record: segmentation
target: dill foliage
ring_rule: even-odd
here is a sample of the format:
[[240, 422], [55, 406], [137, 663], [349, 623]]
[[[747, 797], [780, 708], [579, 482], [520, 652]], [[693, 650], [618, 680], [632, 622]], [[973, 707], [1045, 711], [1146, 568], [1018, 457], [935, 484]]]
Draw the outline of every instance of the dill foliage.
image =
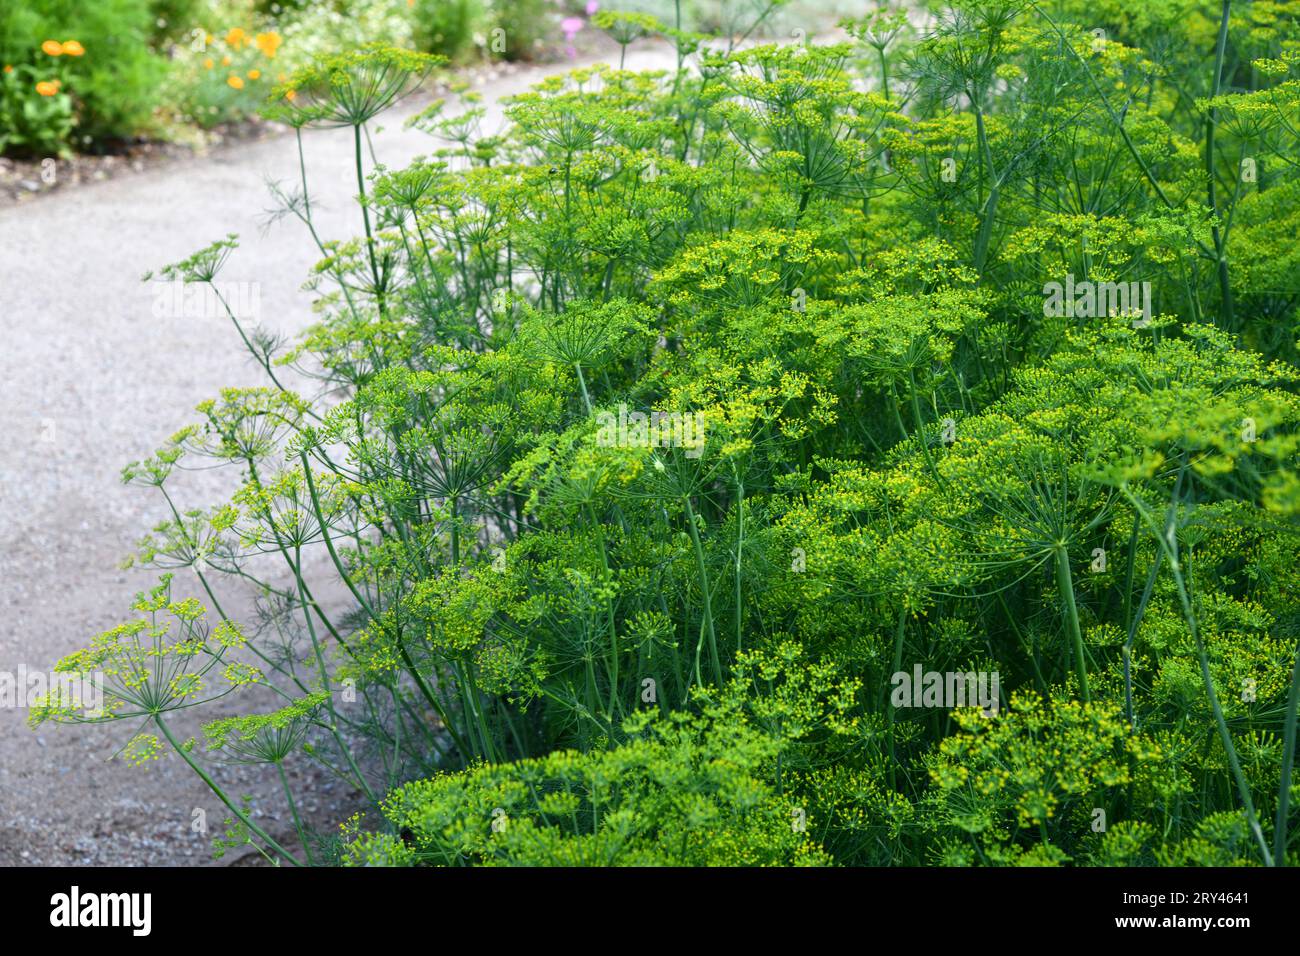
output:
[[[40, 719], [142, 722], [132, 753], [176, 746], [200, 774], [207, 760], [319, 761], [359, 791], [365, 808], [333, 836], [309, 832], [284, 792], [303, 847], [290, 853], [230, 798], [234, 835], [281, 861], [416, 864], [1281, 865], [1293, 861], [1300, 622], [1296, 244], [1300, 31], [1295, 4], [968, 0], [933, 8], [927, 25], [886, 9], [845, 24], [846, 43], [735, 46], [639, 15], [598, 18], [623, 46], [649, 34], [678, 45], [680, 70], [642, 74], [600, 65], [551, 78], [508, 102], [505, 127], [491, 131], [471, 94], [460, 112], [438, 102], [410, 119], [432, 137], [429, 155], [400, 170], [374, 164], [365, 128], [439, 64], [428, 57], [378, 47], [332, 58], [286, 81], [273, 112], [296, 126], [351, 126], [356, 142], [357, 239], [327, 243], [316, 234], [309, 182], [275, 186], [279, 219], [301, 220], [321, 250], [309, 287], [319, 321], [292, 344], [229, 316], [267, 378], [262, 388], [225, 391], [126, 479], [158, 490], [165, 510], [136, 560], [197, 575], [208, 601], [172, 603], [165, 585], [127, 622], [59, 666], [108, 676], [102, 714], [50, 700]], [[998, 674], [994, 705], [896, 706], [890, 681], [917, 672]], [[170, 739], [168, 713], [256, 687], [275, 695], [283, 708], [216, 722], [201, 749]], [[168, 488], [179, 469], [220, 465], [239, 473], [239, 493], [211, 509], [182, 510]], [[237, 238], [227, 237], [163, 274], [212, 285]], [[261, 595], [257, 620], [229, 621], [221, 592], [252, 583]]]

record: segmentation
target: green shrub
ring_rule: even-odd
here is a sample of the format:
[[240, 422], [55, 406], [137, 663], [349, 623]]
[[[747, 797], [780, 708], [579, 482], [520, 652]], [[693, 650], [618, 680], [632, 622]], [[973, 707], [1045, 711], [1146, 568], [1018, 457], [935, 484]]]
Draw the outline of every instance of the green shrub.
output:
[[284, 36], [284, 69], [301, 68], [324, 56], [353, 51], [371, 44], [379, 43], [402, 47], [412, 47], [415, 27], [412, 7], [404, 0], [339, 0], [329, 3], [310, 3], [296, 11], [288, 10], [281, 14], [274, 25]]
[[175, 52], [175, 72], [178, 85], [183, 91], [183, 119], [202, 128], [254, 116], [264, 105], [275, 84], [287, 75], [283, 52], [284, 38], [274, 29], [262, 30], [236, 25], [215, 34], [199, 29], [193, 39]]
[[50, 74], [30, 65], [14, 66], [8, 63], [0, 73], [0, 155], [8, 151], [31, 156], [48, 157], [65, 152], [76, 121], [72, 98]]
[[475, 34], [485, 34], [487, 23], [483, 0], [416, 0], [412, 7], [413, 40], [417, 48], [423, 51], [443, 55], [454, 61], [463, 60], [475, 51], [476, 43]]
[[[150, 0], [104, 0], [86, 4], [73, 0], [23, 0], [0, 9], [0, 63], [29, 69], [21, 78], [25, 85], [34, 77], [60, 80], [76, 117], [76, 145], [139, 133], [150, 125], [154, 110], [168, 95], [166, 60], [149, 45], [157, 19]], [[56, 118], [49, 129], [25, 132], [20, 146], [48, 148], [52, 142], [70, 146], [63, 120]], [[45, 41], [76, 41], [83, 53], [51, 55], [41, 50]], [[27, 108], [7, 98], [9, 115], [22, 114], [29, 125], [34, 121]], [[23, 89], [19, 94], [30, 103], [30, 91]]]
[[[556, 20], [553, 6], [545, 0], [488, 0], [491, 29], [502, 31], [498, 35], [504, 48], [500, 53], [508, 60], [532, 60], [539, 54], [543, 40], [553, 35]], [[497, 48], [490, 43], [488, 49], [497, 54]]]
[[404, 865], [427, 863], [446, 865], [604, 866], [819, 865], [829, 860], [808, 837], [805, 819], [789, 798], [779, 798], [756, 772], [778, 752], [773, 741], [741, 727], [677, 715], [661, 721], [634, 720], [625, 728], [632, 738], [612, 749], [585, 753], [558, 750], [542, 758], [477, 768], [408, 785], [394, 792], [385, 803], [385, 815], [399, 836], [362, 835], [347, 850], [350, 860], [369, 864]]
[[798, 649], [790, 644], [773, 654], [743, 654], [737, 661], [735, 679], [718, 695], [699, 695], [697, 714], [678, 712], [663, 716], [655, 706], [646, 706], [623, 722], [618, 746], [585, 752], [559, 750], [537, 759], [482, 766], [409, 784], [390, 795], [383, 806], [389, 835], [361, 833], [356, 819], [345, 829], [356, 836], [347, 848], [348, 860], [374, 865], [440, 864], [700, 866], [823, 865], [831, 860], [809, 836], [821, 826], [793, 792], [781, 797], [768, 780], [783, 782], [801, 747], [819, 733], [852, 734], [852, 723], [845, 717], [856, 686], [837, 681], [827, 668], [806, 668]]
[[207, 0], [151, 0], [150, 7], [153, 20], [155, 43], [163, 44], [169, 41], [184, 42], [192, 38], [191, 32], [200, 18], [207, 4]]

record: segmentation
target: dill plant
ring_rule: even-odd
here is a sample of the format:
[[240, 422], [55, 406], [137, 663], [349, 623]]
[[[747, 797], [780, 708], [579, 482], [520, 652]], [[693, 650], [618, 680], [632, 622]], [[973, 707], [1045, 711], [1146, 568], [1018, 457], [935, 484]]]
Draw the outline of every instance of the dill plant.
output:
[[[383, 168], [362, 147], [368, 122], [434, 66], [430, 60], [379, 48], [334, 59], [287, 80], [272, 111], [294, 123], [352, 126], [361, 240], [322, 242], [307, 180], [275, 187], [280, 219], [303, 223], [323, 256], [309, 283], [319, 321], [295, 344], [235, 324], [269, 380], [266, 388], [225, 392], [127, 478], [159, 489], [167, 510], [137, 557], [161, 568], [195, 568], [215, 613], [283, 708], [210, 726], [212, 747], [273, 766], [313, 758], [360, 791], [367, 806], [307, 862], [415, 864], [1282, 865], [1293, 860], [1297, 700], [1297, 305], [1280, 224], [1295, 221], [1295, 15], [1280, 8], [1130, 5], [961, 0], [920, 28], [888, 10], [845, 24], [851, 43], [736, 47], [636, 17], [600, 15], [617, 37], [660, 31], [679, 46], [676, 72], [579, 68], [511, 99], [504, 128], [488, 132], [472, 96], [456, 118], [435, 103], [410, 121], [442, 142], [406, 169]], [[892, 708], [889, 677], [911, 669], [999, 672], [1010, 697], [999, 711]], [[1046, 284], [1069, 274], [1087, 282], [1147, 282], [1158, 291], [1153, 320], [1045, 310]], [[600, 415], [619, 408], [700, 416], [705, 438], [697, 447], [601, 438]], [[176, 471], [199, 461], [230, 465], [244, 477], [237, 496], [211, 510], [179, 511], [167, 486]], [[258, 622], [228, 621], [219, 591], [242, 582], [263, 595]], [[211, 283], [233, 237], [164, 274]], [[330, 614], [316, 596], [341, 584], [352, 611]], [[75, 711], [51, 705], [41, 719], [76, 720]]]

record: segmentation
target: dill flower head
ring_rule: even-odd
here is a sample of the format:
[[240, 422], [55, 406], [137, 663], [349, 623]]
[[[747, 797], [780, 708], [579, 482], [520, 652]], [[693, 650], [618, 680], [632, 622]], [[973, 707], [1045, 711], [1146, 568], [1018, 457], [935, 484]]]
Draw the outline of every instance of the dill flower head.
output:
[[141, 280], [147, 282], [157, 277], [167, 280], [180, 280], [184, 282], [211, 282], [218, 274], [232, 253], [238, 246], [238, 235], [231, 233], [225, 239], [217, 240], [183, 260], [146, 273]]
[[[154, 590], [138, 595], [133, 607], [140, 615], [97, 636], [88, 646], [61, 659], [55, 667], [55, 672], [100, 680], [102, 701], [92, 710], [88, 701], [46, 700], [33, 708], [29, 723], [102, 723], [123, 720], [153, 720], [171, 711], [200, 705], [226, 696], [235, 686], [262, 682], [261, 672], [228, 656], [244, 644], [242, 633], [234, 623], [224, 620], [213, 626], [206, 620], [206, 609], [194, 598], [172, 599], [171, 574], [164, 574]], [[156, 744], [142, 745], [138, 737], [127, 746], [127, 752], [153, 756]]]
[[581, 366], [586, 369], [598, 367], [616, 354], [616, 346], [625, 347], [630, 344], [645, 344], [645, 329], [650, 310], [625, 300], [618, 300], [600, 304], [580, 301], [570, 302], [564, 313], [557, 315], [532, 311], [530, 319], [521, 331], [531, 350], [540, 358], [567, 366]]
[[625, 46], [643, 37], [664, 31], [663, 24], [652, 15], [627, 11], [599, 11], [592, 18], [593, 25], [609, 34], [620, 45]]
[[256, 714], [224, 718], [205, 725], [203, 731], [210, 750], [223, 753], [234, 763], [264, 763], [279, 764], [302, 747], [316, 714], [327, 703], [328, 695], [322, 691], [299, 699], [280, 709], [268, 714]]
[[266, 109], [267, 118], [280, 120], [295, 126], [361, 126], [403, 98], [421, 84], [435, 68], [446, 62], [445, 58], [381, 45], [373, 45], [357, 51], [326, 56], [295, 72], [273, 92], [273, 98], [285, 100]]

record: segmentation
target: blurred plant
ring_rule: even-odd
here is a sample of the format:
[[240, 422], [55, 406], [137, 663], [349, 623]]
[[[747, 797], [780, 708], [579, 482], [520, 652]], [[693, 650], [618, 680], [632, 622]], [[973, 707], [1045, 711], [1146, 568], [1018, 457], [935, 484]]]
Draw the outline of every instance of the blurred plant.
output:
[[41, 156], [59, 154], [132, 136], [150, 128], [154, 109], [167, 97], [167, 61], [148, 44], [157, 20], [150, 0], [106, 0], [88, 6], [68, 0], [28, 0], [0, 8], [0, 61], [5, 72], [0, 87], [0, 148]]

